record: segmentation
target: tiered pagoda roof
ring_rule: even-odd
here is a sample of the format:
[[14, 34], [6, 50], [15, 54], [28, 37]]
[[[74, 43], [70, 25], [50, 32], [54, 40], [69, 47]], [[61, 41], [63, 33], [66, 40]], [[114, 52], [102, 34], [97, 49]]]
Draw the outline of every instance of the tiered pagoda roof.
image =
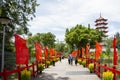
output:
[[109, 24], [105, 22], [100, 22], [102, 23], [96, 23], [96, 25], [95, 26], [104, 24], [105, 25]]
[[103, 32], [105, 36], [106, 37], [107, 37], [106, 33], [109, 31], [105, 30], [109, 27], [105, 26], [109, 23], [107, 23], [107, 19], [103, 18], [100, 13], [100, 17], [97, 19], [95, 21], [96, 25], [95, 23], [96, 29], [97, 29]]
[[104, 31], [102, 32], [107, 33], [109, 31]]
[[103, 29], [104, 28], [105, 29], [109, 28], [107, 26], [104, 26], [100, 27], [96, 27], [96, 29], [98, 29], [102, 28]]
[[108, 20], [102, 17], [101, 18], [101, 14], [100, 17], [98, 19], [97, 18], [95, 22], [102, 21], [106, 21]]

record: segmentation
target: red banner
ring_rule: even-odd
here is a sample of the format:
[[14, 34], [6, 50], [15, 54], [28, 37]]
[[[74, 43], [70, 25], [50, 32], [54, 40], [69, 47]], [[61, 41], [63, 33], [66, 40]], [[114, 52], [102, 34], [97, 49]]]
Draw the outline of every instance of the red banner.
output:
[[116, 65], [117, 65], [118, 57], [116, 49], [116, 45], [117, 41], [116, 37], [114, 36], [113, 42], [114, 54], [113, 64]]
[[77, 57], [80, 57], [80, 53], [81, 55], [79, 48], [77, 51]]
[[82, 58], [84, 58], [84, 48], [82, 48]]
[[76, 50], [71, 53], [72, 57], [76, 57], [78, 52], [78, 50]]
[[60, 51], [59, 53], [58, 51], [56, 57], [60, 57], [61, 55]]
[[26, 40], [25, 40], [18, 35], [16, 34], [14, 35], [15, 39], [15, 43], [16, 53], [16, 64], [28, 64], [29, 55], [29, 51], [26, 45]]
[[95, 60], [98, 60], [99, 59], [101, 54], [102, 54], [102, 46], [97, 42], [96, 41], [96, 45], [95, 54]]
[[40, 44], [36, 42], [35, 41], [35, 46], [36, 56], [36, 60], [42, 60], [42, 49], [40, 48], [42, 48]]
[[45, 45], [44, 49], [45, 59], [49, 58], [48, 57], [48, 50]]
[[50, 57], [55, 56], [54, 51], [54, 49], [50, 48]]
[[86, 45], [86, 58], [89, 58], [89, 47], [90, 46]]

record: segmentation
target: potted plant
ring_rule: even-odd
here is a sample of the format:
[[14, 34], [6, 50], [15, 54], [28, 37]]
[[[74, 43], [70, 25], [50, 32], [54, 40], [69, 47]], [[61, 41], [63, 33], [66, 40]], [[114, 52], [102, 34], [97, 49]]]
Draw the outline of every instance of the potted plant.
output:
[[82, 63], [83, 67], [87, 66], [86, 65], [86, 60], [83, 60]]
[[30, 70], [29, 72], [26, 68], [25, 70], [21, 71], [21, 80], [30, 80], [31, 78]]
[[107, 72], [103, 72], [102, 76], [102, 80], [113, 80], [114, 74], [110, 71], [105, 71]]
[[50, 65], [50, 61], [46, 61], [46, 63], [47, 69]]
[[55, 60], [55, 62], [59, 61], [61, 59], [58, 58], [53, 59]]
[[82, 59], [78, 59], [78, 62], [81, 66], [82, 63]]
[[53, 66], [55, 66], [56, 59], [55, 57], [52, 61]]
[[94, 70], [94, 63], [90, 63], [88, 66], [88, 67], [90, 71], [91, 74]]
[[44, 64], [40, 63], [39, 65], [38, 63], [38, 70], [40, 71], [40, 75], [44, 69]]

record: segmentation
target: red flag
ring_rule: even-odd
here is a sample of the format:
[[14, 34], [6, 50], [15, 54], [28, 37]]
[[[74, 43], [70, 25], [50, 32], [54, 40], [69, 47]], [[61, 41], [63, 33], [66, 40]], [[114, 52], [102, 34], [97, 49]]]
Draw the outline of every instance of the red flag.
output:
[[76, 49], [75, 51], [73, 51], [71, 55], [74, 57], [76, 57], [78, 52]]
[[54, 56], [54, 51], [51, 47], [50, 50], [50, 57]]
[[36, 56], [36, 60], [42, 60], [42, 52], [41, 45], [38, 43], [36, 42], [34, 43], [35, 45]]
[[89, 47], [90, 46], [86, 45], [86, 58], [89, 58]]
[[77, 56], [80, 57], [80, 50], [78, 48], [77, 52]]
[[15, 41], [16, 55], [16, 64], [28, 64], [29, 55], [29, 51], [26, 45], [26, 40], [22, 39], [19, 35], [15, 34], [14, 37], [15, 37]]
[[82, 48], [82, 58], [84, 58], [84, 48]]
[[116, 37], [114, 36], [113, 44], [114, 52], [114, 57], [113, 61], [114, 59], [113, 64], [116, 65], [117, 65], [118, 57], [116, 49], [116, 45], [117, 41]]
[[102, 52], [102, 46], [97, 42], [96, 43], [95, 55], [95, 60], [98, 60], [99, 59]]
[[44, 49], [45, 57], [46, 60], [48, 57], [48, 50], [45, 45]]
[[59, 53], [58, 51], [56, 57], [60, 57], [61, 55], [60, 51]]
[[56, 49], [55, 51], [54, 49], [54, 54], [53, 54], [56, 58], [57, 53]]
[[54, 52], [52, 48], [50, 48], [50, 57], [52, 57], [53, 53]]

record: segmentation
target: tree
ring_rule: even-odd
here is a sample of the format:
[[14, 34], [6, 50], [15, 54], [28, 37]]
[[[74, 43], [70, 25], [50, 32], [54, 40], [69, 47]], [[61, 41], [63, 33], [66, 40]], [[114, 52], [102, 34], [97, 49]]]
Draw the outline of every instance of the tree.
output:
[[106, 52], [108, 56], [110, 56], [112, 45], [112, 41], [113, 39], [112, 38], [108, 38], [106, 41], [107, 45], [106, 46]]
[[50, 32], [46, 33], [41, 33], [40, 36], [41, 41], [44, 46], [48, 46], [50, 49], [50, 47], [54, 47], [55, 39], [56, 36]]
[[116, 34], [117, 44], [116, 45], [119, 50], [120, 50], [120, 33], [118, 31]]
[[66, 56], [72, 52], [73, 50], [74, 49], [69, 46], [71, 45], [65, 44], [63, 51], [64, 49], [64, 55]]
[[59, 42], [55, 44], [55, 50], [60, 51], [58, 52], [64, 53], [64, 51], [65, 43], [61, 42], [59, 44]]
[[55, 37], [55, 35], [50, 32], [46, 33], [38, 33], [32, 36], [31, 33], [28, 37], [27, 40], [27, 45], [29, 49], [30, 55], [30, 59], [32, 63], [35, 59], [35, 52], [34, 48], [35, 50], [34, 42], [40, 43], [42, 46], [46, 46], [50, 48], [50, 47], [54, 47]]
[[[50, 47], [54, 47], [55, 41], [55, 35], [50, 32], [46, 33], [38, 33], [33, 36], [29, 36], [27, 40], [28, 40], [28, 45], [34, 46], [34, 41], [35, 42], [42, 44], [42, 46], [48, 46], [50, 49]], [[31, 45], [32, 43], [33, 45]]]
[[102, 39], [102, 33], [98, 31], [95, 29], [90, 28], [90, 26], [86, 27], [81, 25], [76, 25], [76, 26], [71, 28], [70, 30], [66, 29], [66, 32], [65, 37], [66, 43], [67, 43], [73, 47], [75, 47], [77, 49], [81, 49], [81, 48], [86, 46], [86, 44], [90, 43], [90, 45], [92, 48], [96, 41], [100, 42]]
[[29, 50], [30, 56], [30, 62], [34, 62], [35, 60], [35, 50], [34, 43], [36, 39], [36, 36], [32, 36], [32, 34], [30, 34], [27, 38], [27, 46]]
[[[14, 33], [23, 34], [28, 34], [29, 32], [29, 30], [27, 26], [28, 26], [28, 21], [32, 20], [33, 18], [34, 17], [35, 17], [36, 8], [38, 5], [36, 0], [1, 0], [0, 3], [0, 16], [5, 17], [9, 17], [11, 21], [10, 24], [7, 25], [10, 27], [6, 27], [6, 34], [8, 34], [5, 40], [7, 40], [4, 42], [8, 44], [9, 46], [10, 44], [10, 40]], [[2, 28], [4, 27], [0, 27], [0, 31], [2, 31]], [[0, 37], [0, 40], [1, 40], [2, 40], [2, 37]], [[1, 23], [0, 26], [2, 26]], [[2, 35], [1, 32], [0, 35]], [[0, 42], [1, 43], [3, 41], [1, 41]]]

